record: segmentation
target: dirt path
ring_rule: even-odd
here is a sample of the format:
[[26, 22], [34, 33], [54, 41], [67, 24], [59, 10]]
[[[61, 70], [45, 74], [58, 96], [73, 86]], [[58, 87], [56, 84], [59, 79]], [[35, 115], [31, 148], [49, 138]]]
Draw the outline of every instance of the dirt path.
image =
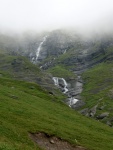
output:
[[78, 146], [73, 146], [66, 141], [62, 140], [61, 139], [54, 136], [50, 136], [47, 134], [43, 133], [39, 133], [33, 134], [35, 133], [30, 133], [30, 137], [33, 141], [37, 143], [39, 147], [44, 149], [47, 150], [87, 150], [82, 147]]

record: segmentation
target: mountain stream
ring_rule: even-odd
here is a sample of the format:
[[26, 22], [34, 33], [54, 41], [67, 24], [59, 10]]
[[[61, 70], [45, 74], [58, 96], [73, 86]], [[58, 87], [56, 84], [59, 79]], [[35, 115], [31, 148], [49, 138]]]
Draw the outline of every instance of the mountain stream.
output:
[[84, 83], [80, 82], [80, 76], [78, 76], [77, 81], [76, 81], [74, 89], [70, 89], [70, 86], [69, 88], [68, 84], [64, 78], [53, 77], [54, 84], [59, 88], [60, 88], [62, 92], [68, 96], [67, 100], [66, 104], [67, 103], [69, 107], [73, 107], [74, 104], [75, 106], [78, 101], [79, 103], [79, 99], [75, 98], [82, 92], [82, 88], [83, 84]]

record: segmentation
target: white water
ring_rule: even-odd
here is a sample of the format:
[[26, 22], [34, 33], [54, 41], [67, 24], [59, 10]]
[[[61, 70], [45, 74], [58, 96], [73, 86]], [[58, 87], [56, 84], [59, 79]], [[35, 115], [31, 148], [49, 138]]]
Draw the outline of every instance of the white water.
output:
[[63, 93], [69, 92], [68, 91], [67, 85], [68, 87], [68, 85], [64, 78], [53, 77], [54, 84], [59, 87], [60, 87], [59, 82], [59, 80], [62, 80], [64, 84], [64, 88], [63, 86], [64, 92]]
[[47, 35], [43, 38], [43, 39], [41, 43], [40, 42], [38, 49], [37, 47], [36, 58], [36, 62], [38, 60], [42, 46], [45, 41], [46, 41]]
[[[63, 86], [64, 92], [63, 93], [65, 94], [69, 91], [67, 87], [68, 87], [68, 85], [65, 79], [63, 78], [53, 77], [54, 84], [58, 87], [60, 87], [59, 82], [59, 80], [62, 80], [64, 84], [64, 88]], [[75, 97], [70, 97], [72, 98], [69, 98], [69, 107], [70, 107], [75, 104], [78, 100], [78, 99], [73, 98]]]
[[69, 92], [68, 91], [67, 85], [68, 87], [68, 85], [65, 79], [63, 78], [61, 78], [64, 83], [64, 92], [63, 93]]
[[54, 84], [57, 86], [59, 86], [58, 77], [53, 77]]
[[66, 52], [66, 50], [65, 50], [63, 54], [67, 53]]
[[71, 97], [70, 100], [70, 104], [69, 105], [70, 107], [75, 104], [77, 104], [75, 103], [79, 100], [74, 98], [75, 97]]

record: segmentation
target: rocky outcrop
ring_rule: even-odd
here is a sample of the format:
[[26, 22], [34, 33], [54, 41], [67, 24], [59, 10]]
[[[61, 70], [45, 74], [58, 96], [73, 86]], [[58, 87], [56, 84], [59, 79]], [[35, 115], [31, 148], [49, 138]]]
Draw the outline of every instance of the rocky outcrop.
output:
[[96, 113], [98, 105], [96, 105], [90, 109], [89, 108], [85, 108], [80, 111], [79, 112], [84, 115], [90, 117], [94, 117]]
[[89, 113], [88, 113], [90, 117], [94, 117], [96, 113], [97, 107], [99, 105], [97, 105], [93, 107], [89, 110]]
[[109, 112], [105, 112], [96, 117], [98, 119], [104, 119], [104, 118], [109, 116]]

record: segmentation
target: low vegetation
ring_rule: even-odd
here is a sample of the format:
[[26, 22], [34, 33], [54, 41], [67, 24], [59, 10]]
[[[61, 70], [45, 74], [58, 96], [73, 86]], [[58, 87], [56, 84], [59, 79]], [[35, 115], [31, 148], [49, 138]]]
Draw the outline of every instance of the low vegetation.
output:
[[59, 77], [63, 78], [62, 77], [66, 79], [69, 78], [75, 78], [76, 77], [74, 73], [66, 69], [62, 66], [58, 65], [56, 65], [56, 66], [49, 69], [48, 68], [48, 72], [49, 72], [54, 76]]
[[[105, 62], [105, 63], [98, 64], [98, 65], [91, 69], [87, 71], [83, 74], [84, 85], [84, 89], [82, 93], [83, 99], [84, 99], [86, 104], [85, 107], [91, 108], [96, 105], [98, 105], [98, 107], [97, 112], [95, 117], [103, 112], [109, 112], [109, 114], [108, 118], [103, 119], [102, 122], [106, 122], [105, 123], [109, 120], [113, 118], [113, 64], [109, 62]], [[104, 107], [104, 109], [102, 110], [99, 109], [100, 107]]]
[[81, 145], [86, 148], [92, 150], [105, 150], [107, 149], [112, 150], [113, 145], [111, 141], [113, 140], [113, 129], [103, 124], [91, 119], [86, 118], [82, 116], [73, 110], [60, 101], [64, 98], [62, 97], [57, 97], [53, 95], [48, 94], [48, 92], [44, 90], [34, 83], [28, 83], [23, 81], [19, 81], [5, 78], [0, 78], [0, 150], [18, 150], [22, 149], [24, 150], [41, 149], [30, 139], [29, 134], [30, 132], [34, 133], [39, 132], [44, 132], [50, 135], [54, 135], [68, 141], [72, 144]]

